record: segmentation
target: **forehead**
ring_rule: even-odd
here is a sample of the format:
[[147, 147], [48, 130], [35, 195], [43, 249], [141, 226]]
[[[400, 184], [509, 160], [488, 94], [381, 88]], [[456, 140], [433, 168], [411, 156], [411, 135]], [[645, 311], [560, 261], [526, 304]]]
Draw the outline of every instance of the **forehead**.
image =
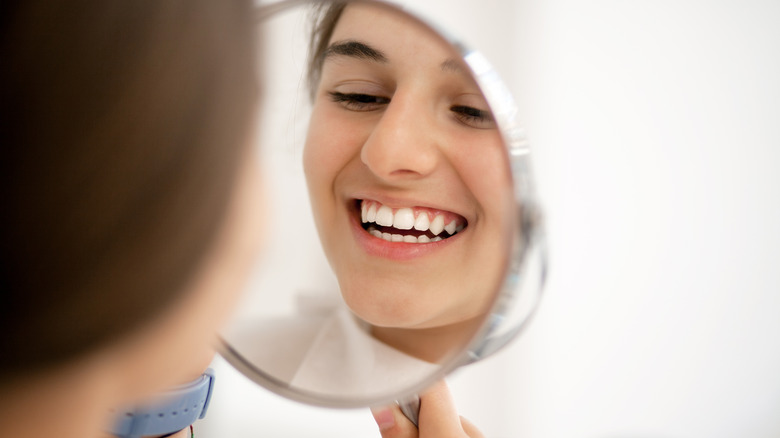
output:
[[387, 7], [368, 4], [354, 3], [347, 6], [335, 26], [329, 45], [337, 44], [349, 41], [357, 41], [377, 50], [385, 59], [375, 56], [362, 57], [385, 62], [396, 63], [426, 60], [430, 62], [445, 63], [452, 70], [466, 67], [456, 49], [428, 27], [417, 20], [399, 11]]

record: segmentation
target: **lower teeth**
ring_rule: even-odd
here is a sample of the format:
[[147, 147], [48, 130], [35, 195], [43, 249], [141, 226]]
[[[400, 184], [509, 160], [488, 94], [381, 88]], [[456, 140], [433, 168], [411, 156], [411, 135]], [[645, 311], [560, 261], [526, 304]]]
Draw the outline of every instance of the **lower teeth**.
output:
[[373, 236], [391, 242], [421, 243], [437, 242], [443, 240], [439, 235], [433, 238], [423, 235], [419, 236], [419, 237], [411, 235], [393, 234], [380, 231], [373, 227], [369, 227], [367, 231]]

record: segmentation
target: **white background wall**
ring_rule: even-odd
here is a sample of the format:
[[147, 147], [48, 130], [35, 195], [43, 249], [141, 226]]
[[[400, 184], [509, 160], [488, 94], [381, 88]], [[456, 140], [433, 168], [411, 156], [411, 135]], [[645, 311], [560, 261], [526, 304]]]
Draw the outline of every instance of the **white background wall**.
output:
[[535, 145], [539, 183], [547, 205], [552, 246], [552, 276], [538, 320], [509, 357], [528, 369], [513, 382], [517, 391], [513, 400], [523, 435], [536, 437], [593, 436], [693, 437], [780, 436], [780, 178], [776, 169], [780, 166], [780, 3], [769, 1], [578, 1], [546, 0], [528, 3], [520, 18], [527, 26], [525, 46], [531, 62], [523, 68], [527, 79], [523, 84], [529, 130]]
[[[490, 437], [780, 437], [780, 174], [780, 2], [773, 1], [673, 0], [635, 1], [512, 0], [435, 2], [418, 0], [425, 8], [444, 6], [437, 16], [468, 32], [505, 73], [518, 96], [534, 149], [536, 177], [547, 213], [551, 271], [544, 301], [528, 331], [509, 349], [450, 378], [461, 413], [473, 420]], [[256, 387], [218, 361], [219, 383], [208, 420], [197, 425], [200, 437], [269, 436], [365, 437], [379, 435], [367, 410], [337, 411], [293, 404]]]

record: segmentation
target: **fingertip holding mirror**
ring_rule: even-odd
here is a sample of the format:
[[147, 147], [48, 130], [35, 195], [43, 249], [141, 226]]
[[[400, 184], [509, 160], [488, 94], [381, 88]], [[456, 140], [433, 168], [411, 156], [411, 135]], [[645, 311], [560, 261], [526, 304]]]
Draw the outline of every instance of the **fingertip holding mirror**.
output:
[[319, 406], [342, 407], [376, 406], [413, 395], [460, 366], [494, 353], [518, 334], [537, 306], [546, 270], [541, 216], [531, 179], [528, 148], [512, 95], [485, 58], [420, 18], [393, 5], [379, 2], [317, 2], [294, 0], [257, 6], [258, 27], [263, 41], [258, 62], [261, 94], [258, 125], [259, 154], [269, 195], [267, 243], [236, 315], [222, 334], [221, 354], [236, 368], [257, 383], [288, 398]]

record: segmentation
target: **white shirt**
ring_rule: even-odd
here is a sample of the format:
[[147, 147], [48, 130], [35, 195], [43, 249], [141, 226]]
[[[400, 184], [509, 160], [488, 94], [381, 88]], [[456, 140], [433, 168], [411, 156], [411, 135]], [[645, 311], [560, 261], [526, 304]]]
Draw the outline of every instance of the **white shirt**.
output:
[[286, 317], [268, 318], [245, 325], [240, 329], [234, 328], [226, 338], [234, 349], [261, 370], [277, 380], [288, 383], [290, 387], [306, 392], [333, 398], [382, 398], [418, 383], [438, 370], [439, 365], [417, 359], [378, 341], [370, 335], [368, 325], [359, 321], [344, 305], [331, 310], [329, 314], [304, 314]]

